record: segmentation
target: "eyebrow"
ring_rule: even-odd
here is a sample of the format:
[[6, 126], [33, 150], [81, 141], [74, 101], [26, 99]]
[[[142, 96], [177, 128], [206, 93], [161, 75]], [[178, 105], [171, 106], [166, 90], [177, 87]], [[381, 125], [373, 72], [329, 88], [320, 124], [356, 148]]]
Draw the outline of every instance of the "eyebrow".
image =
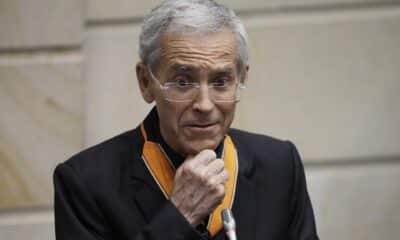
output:
[[168, 72], [172, 71], [181, 72], [193, 72], [195, 68], [194, 66], [181, 64], [176, 63], [172, 65], [168, 68]]
[[231, 74], [235, 72], [234, 69], [234, 68], [227, 66], [229, 67], [223, 67], [215, 69], [210, 72], [210, 75], [218, 75], [227, 74]]
[[[170, 70], [177, 72], [182, 72], [187, 73], [194, 72], [196, 71], [196, 67], [192, 65], [183, 64], [175, 63], [168, 68], [168, 72], [172, 71]], [[210, 71], [209, 75], [213, 75], [230, 74], [235, 72], [234, 67], [228, 65], [228, 66], [219, 67]]]

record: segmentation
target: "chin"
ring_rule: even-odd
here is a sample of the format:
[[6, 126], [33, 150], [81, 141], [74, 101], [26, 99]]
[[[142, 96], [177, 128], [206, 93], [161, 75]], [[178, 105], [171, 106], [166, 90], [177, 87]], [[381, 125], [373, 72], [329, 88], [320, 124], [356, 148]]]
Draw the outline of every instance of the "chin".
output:
[[195, 155], [204, 150], [208, 149], [212, 150], [216, 149], [220, 142], [220, 140], [214, 139], [211, 140], [209, 139], [205, 140], [191, 141], [186, 141], [184, 145], [184, 151], [185, 155]]

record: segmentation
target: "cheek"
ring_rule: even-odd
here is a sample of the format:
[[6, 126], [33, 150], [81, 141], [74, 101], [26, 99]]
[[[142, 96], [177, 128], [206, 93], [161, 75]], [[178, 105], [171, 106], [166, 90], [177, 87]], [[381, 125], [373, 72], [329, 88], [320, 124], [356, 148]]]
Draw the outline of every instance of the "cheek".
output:
[[230, 126], [234, 118], [235, 110], [236, 103], [233, 103], [235, 104], [220, 107], [220, 109], [224, 117], [224, 125], [227, 129]]
[[162, 121], [168, 125], [168, 129], [171, 131], [175, 132], [175, 134], [179, 134], [179, 126], [182, 118], [183, 112], [182, 106], [172, 103], [165, 101], [164, 101], [157, 103], [158, 108], [159, 107], [160, 111], [159, 111], [163, 118]]

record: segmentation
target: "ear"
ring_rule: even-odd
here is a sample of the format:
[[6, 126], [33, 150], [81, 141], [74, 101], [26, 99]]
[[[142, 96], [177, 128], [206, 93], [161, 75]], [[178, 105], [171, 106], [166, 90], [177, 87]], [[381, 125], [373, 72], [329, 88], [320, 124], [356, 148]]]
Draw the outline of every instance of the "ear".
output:
[[136, 66], [136, 74], [140, 89], [143, 99], [148, 103], [150, 103], [154, 101], [154, 97], [152, 88], [150, 87], [152, 86], [150, 77], [147, 71], [147, 67], [141, 62], [138, 62]]
[[247, 82], [249, 69], [249, 65], [247, 63], [244, 67], [242, 79], [242, 83], [245, 84]]

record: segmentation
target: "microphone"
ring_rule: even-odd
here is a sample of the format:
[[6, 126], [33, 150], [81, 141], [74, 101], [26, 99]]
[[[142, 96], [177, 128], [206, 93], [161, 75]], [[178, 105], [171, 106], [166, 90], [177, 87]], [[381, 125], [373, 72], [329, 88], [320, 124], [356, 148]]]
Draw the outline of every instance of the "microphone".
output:
[[223, 222], [225, 233], [229, 240], [237, 240], [236, 233], [236, 224], [232, 213], [230, 209], [227, 208], [222, 210], [221, 215]]

